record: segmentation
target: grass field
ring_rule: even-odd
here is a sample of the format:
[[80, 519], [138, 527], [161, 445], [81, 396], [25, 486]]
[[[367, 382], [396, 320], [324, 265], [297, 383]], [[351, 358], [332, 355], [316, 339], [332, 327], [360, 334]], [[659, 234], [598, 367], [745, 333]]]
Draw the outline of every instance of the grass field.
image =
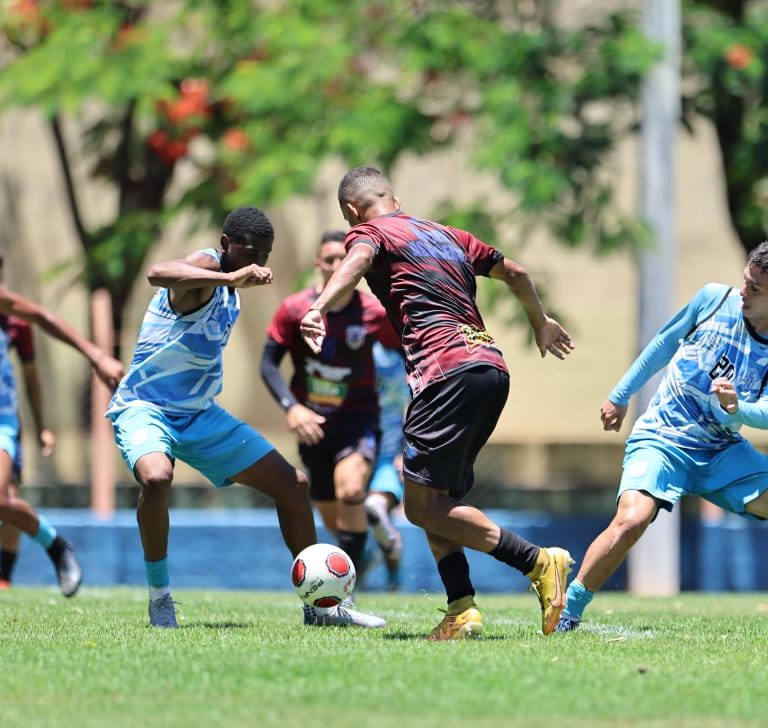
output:
[[423, 637], [439, 619], [442, 596], [359, 594], [357, 604], [389, 619], [386, 630], [303, 628], [297, 598], [288, 593], [178, 591], [180, 630], [149, 629], [144, 589], [90, 588], [68, 601], [49, 589], [16, 588], [0, 594], [0, 724], [5, 728], [121, 726], [401, 726], [678, 726], [763, 725], [768, 724], [768, 595], [731, 596], [687, 594], [675, 599], [644, 599], [618, 594], [598, 595], [580, 632], [546, 638], [539, 633], [538, 606], [532, 595], [482, 597], [479, 602], [488, 626], [483, 641], [429, 644]]

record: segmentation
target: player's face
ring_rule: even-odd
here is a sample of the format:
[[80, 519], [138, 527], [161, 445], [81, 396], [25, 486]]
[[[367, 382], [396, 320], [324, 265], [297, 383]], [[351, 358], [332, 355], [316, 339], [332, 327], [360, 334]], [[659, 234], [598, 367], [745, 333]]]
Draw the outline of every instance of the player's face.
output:
[[747, 265], [744, 270], [744, 281], [740, 290], [742, 301], [742, 309], [746, 317], [752, 323], [768, 321], [768, 274], [756, 267]]
[[272, 249], [272, 241], [256, 240], [242, 243], [227, 239], [222, 258], [222, 269], [226, 272], [237, 270], [246, 266], [254, 264], [260, 266], [265, 266]]
[[328, 282], [332, 275], [346, 255], [346, 251], [344, 243], [335, 241], [329, 241], [321, 245], [318, 251], [318, 256], [315, 264], [316, 268], [320, 273], [323, 279], [324, 284]]

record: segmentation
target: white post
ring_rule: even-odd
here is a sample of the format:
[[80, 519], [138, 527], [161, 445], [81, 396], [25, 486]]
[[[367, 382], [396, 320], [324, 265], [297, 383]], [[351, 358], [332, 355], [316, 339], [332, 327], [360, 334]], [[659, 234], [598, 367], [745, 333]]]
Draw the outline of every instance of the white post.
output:
[[[641, 144], [641, 212], [653, 232], [655, 247], [641, 255], [639, 262], [639, 309], [638, 346], [641, 350], [675, 310], [674, 292], [676, 267], [675, 184], [675, 142], [680, 116], [680, 53], [681, 37], [679, 0], [645, 0], [643, 19], [645, 34], [664, 46], [664, 56], [649, 72], [644, 80]], [[671, 514], [661, 510], [657, 519], [630, 552], [628, 563], [630, 592], [643, 595], [664, 596], [679, 593], [680, 525], [678, 509]], [[640, 391], [637, 401], [638, 412], [642, 412], [649, 402], [658, 382], [657, 376]]]

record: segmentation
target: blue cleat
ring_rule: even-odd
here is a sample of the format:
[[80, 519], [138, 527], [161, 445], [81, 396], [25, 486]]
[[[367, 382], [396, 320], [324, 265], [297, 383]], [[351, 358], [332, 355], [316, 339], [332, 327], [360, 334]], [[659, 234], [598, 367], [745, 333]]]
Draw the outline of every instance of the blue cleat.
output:
[[157, 599], [149, 601], [149, 605], [148, 609], [151, 626], [166, 628], [177, 628], [178, 626], [176, 619], [175, 605], [171, 594], [165, 594]]
[[571, 617], [563, 614], [561, 614], [559, 621], [555, 630], [555, 632], [568, 632], [576, 630], [580, 624], [580, 620]]

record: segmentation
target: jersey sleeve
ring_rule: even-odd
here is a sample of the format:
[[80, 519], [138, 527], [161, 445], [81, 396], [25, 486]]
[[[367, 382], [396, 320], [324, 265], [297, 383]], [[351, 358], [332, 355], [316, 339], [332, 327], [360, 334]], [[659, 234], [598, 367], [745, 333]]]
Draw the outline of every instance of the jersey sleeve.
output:
[[373, 226], [364, 224], [355, 225], [347, 234], [344, 241], [346, 251], [349, 252], [351, 248], [358, 244], [366, 244], [375, 250], [376, 255], [379, 255], [382, 245], [382, 241], [377, 229]]
[[492, 268], [499, 262], [504, 259], [503, 253], [475, 237], [472, 233], [457, 228], [447, 227], [447, 229], [451, 234], [465, 249], [467, 253], [468, 259], [472, 266], [476, 276], [483, 276], [488, 277]]
[[32, 328], [29, 323], [20, 319], [10, 318], [12, 344], [15, 348], [22, 363], [29, 363], [35, 359], [35, 350], [33, 333]]
[[709, 284], [703, 288], [661, 328], [644, 349], [609, 395], [608, 399], [616, 405], [627, 405], [632, 395], [638, 391], [659, 371], [668, 364], [680, 345], [681, 340], [691, 333], [697, 324], [716, 310], [729, 288], [719, 284]]
[[267, 336], [269, 337], [289, 350], [293, 350], [298, 345], [299, 337], [299, 327], [298, 322], [288, 301], [283, 301], [274, 316], [267, 329]]

